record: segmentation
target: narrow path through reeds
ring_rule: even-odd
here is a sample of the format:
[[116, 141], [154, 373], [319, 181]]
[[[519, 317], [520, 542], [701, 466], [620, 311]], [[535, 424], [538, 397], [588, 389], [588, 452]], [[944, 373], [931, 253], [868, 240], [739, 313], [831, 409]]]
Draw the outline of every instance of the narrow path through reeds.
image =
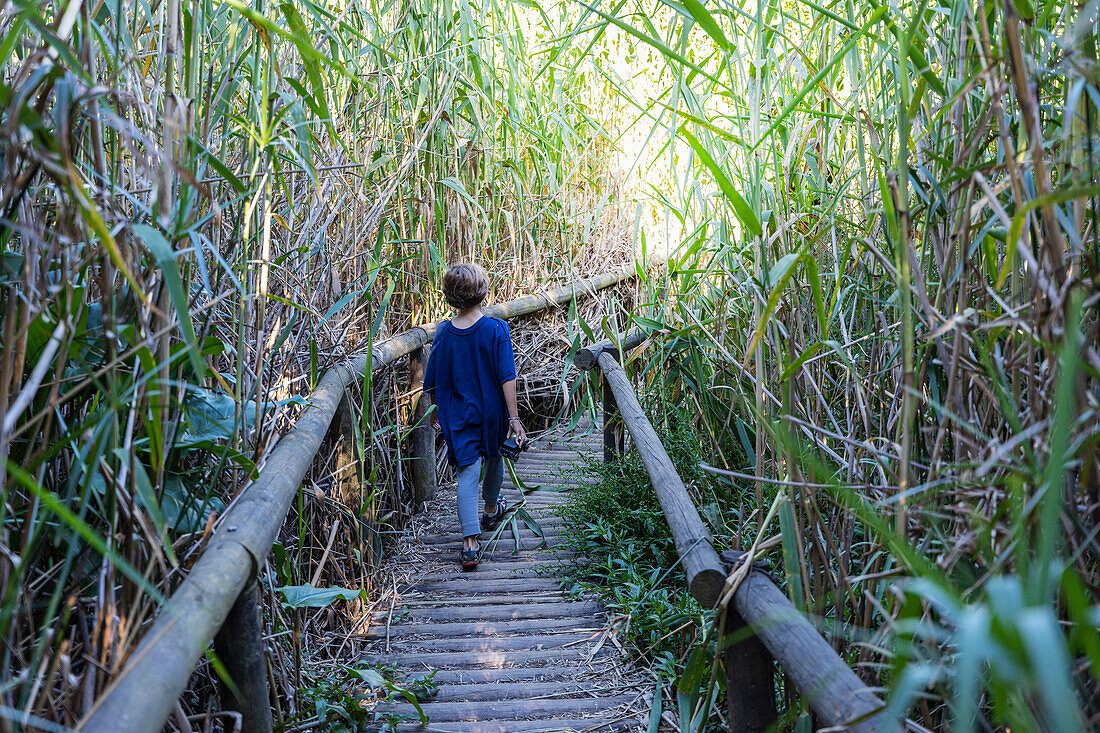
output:
[[523, 731], [644, 731], [652, 684], [625, 659], [603, 612], [596, 601], [570, 595], [559, 582], [558, 564], [576, 560], [560, 547], [560, 539], [569, 529], [555, 511], [568, 488], [561, 471], [600, 449], [598, 434], [587, 434], [583, 427], [570, 434], [543, 435], [515, 464], [515, 477], [506, 475], [504, 490], [510, 504], [528, 513], [538, 525], [537, 530], [515, 514], [496, 532], [483, 534], [484, 557], [477, 571], [464, 573], [456, 561], [461, 540], [454, 516], [454, 486], [444, 486], [401, 541], [395, 563], [392, 602], [375, 606], [365, 624], [370, 641], [357, 666], [377, 665], [413, 676], [430, 675], [439, 691], [421, 705], [431, 722], [423, 729], [410, 702], [392, 703], [388, 709], [411, 717], [396, 730], [465, 731], [508, 733]]

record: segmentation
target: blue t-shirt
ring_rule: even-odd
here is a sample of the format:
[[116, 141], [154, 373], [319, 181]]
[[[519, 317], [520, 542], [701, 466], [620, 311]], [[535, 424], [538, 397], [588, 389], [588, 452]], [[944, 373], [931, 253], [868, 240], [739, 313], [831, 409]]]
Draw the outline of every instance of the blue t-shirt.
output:
[[496, 457], [508, 433], [508, 416], [501, 385], [516, 378], [515, 363], [509, 326], [500, 319], [483, 316], [469, 328], [457, 328], [449, 321], [444, 321], [437, 327], [424, 378], [424, 390], [434, 396], [438, 409], [438, 416], [452, 464], [459, 466], [471, 465], [479, 456]]

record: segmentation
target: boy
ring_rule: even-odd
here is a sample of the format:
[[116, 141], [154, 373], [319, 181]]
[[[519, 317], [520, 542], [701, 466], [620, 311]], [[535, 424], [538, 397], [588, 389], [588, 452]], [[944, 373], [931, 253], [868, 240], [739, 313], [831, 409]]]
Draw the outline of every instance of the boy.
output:
[[[451, 267], [443, 277], [444, 298], [455, 310], [454, 317], [437, 328], [425, 373], [424, 392], [434, 398], [438, 409], [432, 426], [443, 432], [451, 464], [457, 467], [457, 510], [464, 537], [460, 560], [464, 570], [477, 569], [480, 553], [478, 540], [481, 530], [495, 528], [504, 517], [508, 502], [499, 495], [504, 472], [499, 446], [512, 435], [521, 448], [528, 438], [518, 416], [514, 354], [507, 322], [484, 315], [480, 306], [487, 296], [489, 284], [485, 272], [475, 263], [461, 263]], [[481, 491], [485, 505], [480, 524], [478, 518], [478, 480], [483, 462], [486, 476]]]

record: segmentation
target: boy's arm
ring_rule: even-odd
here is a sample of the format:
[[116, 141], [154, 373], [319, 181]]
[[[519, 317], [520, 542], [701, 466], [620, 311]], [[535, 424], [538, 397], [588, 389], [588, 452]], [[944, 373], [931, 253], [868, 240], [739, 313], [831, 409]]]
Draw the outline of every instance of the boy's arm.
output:
[[508, 435], [516, 437], [517, 444], [522, 447], [527, 440], [527, 436], [524, 427], [518, 417], [518, 410], [516, 392], [516, 378], [502, 383], [502, 388], [508, 413], [509, 425]]

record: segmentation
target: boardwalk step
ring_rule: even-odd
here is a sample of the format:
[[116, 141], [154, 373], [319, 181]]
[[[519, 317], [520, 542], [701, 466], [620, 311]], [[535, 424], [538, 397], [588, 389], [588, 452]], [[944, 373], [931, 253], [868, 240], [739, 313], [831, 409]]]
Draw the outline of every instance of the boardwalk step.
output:
[[541, 592], [559, 590], [563, 587], [561, 579], [545, 573], [537, 576], [533, 570], [510, 571], [504, 562], [485, 562], [483, 571], [468, 574], [480, 576], [473, 579], [466, 579], [462, 576], [438, 576], [408, 585], [399, 585], [398, 589], [403, 596], [411, 593], [422, 594], [432, 594], [440, 588], [454, 592], [479, 592], [484, 594], [488, 588], [499, 587], [501, 593], [519, 591], [531, 584], [541, 584], [526, 592]]
[[[391, 624], [388, 631], [391, 639], [420, 636], [432, 638], [449, 637], [484, 637], [521, 635], [529, 631], [511, 621], [498, 622], [478, 621], [467, 622], [404, 624]], [[545, 619], [539, 620], [538, 629], [542, 632], [574, 631], [578, 632], [585, 631], [591, 633], [603, 629], [602, 619], [585, 617], [574, 618]], [[364, 634], [361, 638], [386, 638], [387, 628], [383, 625], [370, 628], [369, 634]]]
[[560, 666], [528, 666], [502, 669], [469, 668], [465, 669], [440, 670], [435, 673], [434, 680], [440, 685], [460, 685], [487, 682], [497, 683], [524, 682], [580, 681], [595, 689], [606, 685], [595, 672], [581, 668], [572, 668], [569, 674], [564, 674]]
[[[573, 559], [574, 555], [572, 551], [559, 549], [560, 545], [542, 548], [538, 550], [532, 549], [535, 543], [527, 539], [524, 548], [517, 553], [513, 552], [513, 543], [506, 544], [498, 543], [486, 548], [486, 552], [483, 554], [480, 568], [484, 568], [493, 563], [504, 564], [515, 560], [522, 561], [543, 560], [549, 563], [559, 560]], [[457, 542], [451, 545], [444, 544], [428, 546], [422, 546], [421, 551], [424, 560], [450, 565], [457, 565], [459, 544]]]
[[[463, 539], [461, 532], [423, 536], [418, 539], [422, 544], [431, 546], [442, 545], [458, 545]], [[539, 541], [542, 537], [520, 523], [519, 530], [520, 540], [529, 544], [533, 541]], [[510, 550], [514, 544], [514, 537], [511, 529], [505, 529], [494, 543], [498, 545], [504, 545]], [[568, 533], [565, 529], [548, 528], [544, 533], [547, 542], [552, 544]], [[488, 535], [482, 535], [480, 542], [487, 545], [490, 541]]]
[[437, 652], [471, 652], [484, 653], [579, 648], [586, 643], [595, 641], [599, 634], [598, 630], [581, 633], [571, 633], [567, 632], [510, 636], [488, 636], [425, 638], [407, 637], [402, 640], [401, 648], [404, 654], [414, 651]]
[[612, 659], [613, 654], [604, 647], [590, 661], [586, 650], [579, 647], [562, 648], [555, 649], [471, 652], [462, 654], [448, 653], [406, 653], [386, 655], [386, 662], [412, 674], [429, 672], [434, 669], [473, 668], [485, 668], [496, 669], [531, 666], [543, 666], [548, 663], [566, 667], [583, 667]]
[[478, 568], [475, 573], [465, 573], [456, 565], [446, 568], [435, 568], [427, 572], [417, 572], [416, 579], [423, 582], [445, 579], [455, 576], [468, 576], [481, 578], [496, 577], [557, 577], [558, 573], [554, 569], [554, 563], [531, 561], [514, 561], [505, 566], [498, 563], [487, 564]]
[[534, 699], [589, 698], [624, 693], [630, 690], [619, 687], [604, 687], [587, 680], [578, 681], [525, 682], [504, 682], [498, 681], [462, 684], [441, 684], [438, 695], [431, 701], [433, 706], [437, 703], [448, 702], [496, 701], [514, 699]]
[[580, 616], [590, 617], [600, 612], [598, 604], [591, 601], [577, 602], [543, 602], [503, 604], [472, 608], [465, 606], [439, 607], [424, 607], [415, 609], [410, 615], [414, 620], [448, 621], [484, 621], [523, 620]]
[[487, 596], [475, 596], [461, 595], [457, 596], [427, 595], [422, 596], [408, 595], [403, 598], [405, 605], [411, 608], [423, 608], [454, 607], [472, 605], [480, 606], [529, 604], [542, 603], [563, 603], [567, 602], [559, 591]]
[[399, 733], [542, 733], [609, 733], [623, 731], [639, 731], [645, 728], [636, 720], [606, 720], [599, 717], [589, 719], [569, 720], [513, 721], [441, 722], [422, 728], [419, 723], [399, 724], [395, 730]]
[[[461, 573], [456, 562], [462, 537], [453, 514], [453, 504], [436, 504], [433, 529], [411, 539], [407, 546], [409, 561], [396, 573], [406, 581], [397, 585], [394, 607], [373, 610], [368, 631], [356, 637], [365, 646], [361, 662], [382, 663], [412, 675], [432, 673], [441, 690], [436, 697], [422, 706], [432, 721], [424, 728], [414, 716], [397, 726], [397, 731], [435, 731], [457, 733], [498, 733], [642, 731], [649, 712], [641, 698], [652, 682], [634, 687], [631, 676], [623, 676], [621, 655], [614, 643], [604, 643], [608, 617], [594, 600], [582, 600], [562, 583], [562, 563], [583, 564], [589, 560], [563, 545], [573, 528], [559, 512], [574, 488], [596, 481], [575, 470], [585, 460], [602, 455], [602, 437], [597, 433], [579, 439], [545, 439], [516, 463], [516, 476], [527, 485], [548, 488], [519, 497], [508, 475], [505, 495], [514, 506], [522, 505], [539, 522], [548, 542], [541, 547], [542, 537], [522, 523], [517, 524], [520, 551], [508, 525], [493, 544], [483, 535], [484, 556], [477, 572]], [[413, 707], [399, 699], [381, 710], [411, 715]]]
[[[587, 713], [610, 713], [617, 707], [629, 705], [638, 695], [618, 695], [609, 697], [582, 698], [540, 699], [482, 702], [430, 702], [423, 705], [424, 711], [433, 722], [481, 721], [492, 720], [511, 720], [541, 717], [564, 717]], [[381, 708], [387, 711], [412, 714], [414, 710], [410, 704], [405, 703]]]

